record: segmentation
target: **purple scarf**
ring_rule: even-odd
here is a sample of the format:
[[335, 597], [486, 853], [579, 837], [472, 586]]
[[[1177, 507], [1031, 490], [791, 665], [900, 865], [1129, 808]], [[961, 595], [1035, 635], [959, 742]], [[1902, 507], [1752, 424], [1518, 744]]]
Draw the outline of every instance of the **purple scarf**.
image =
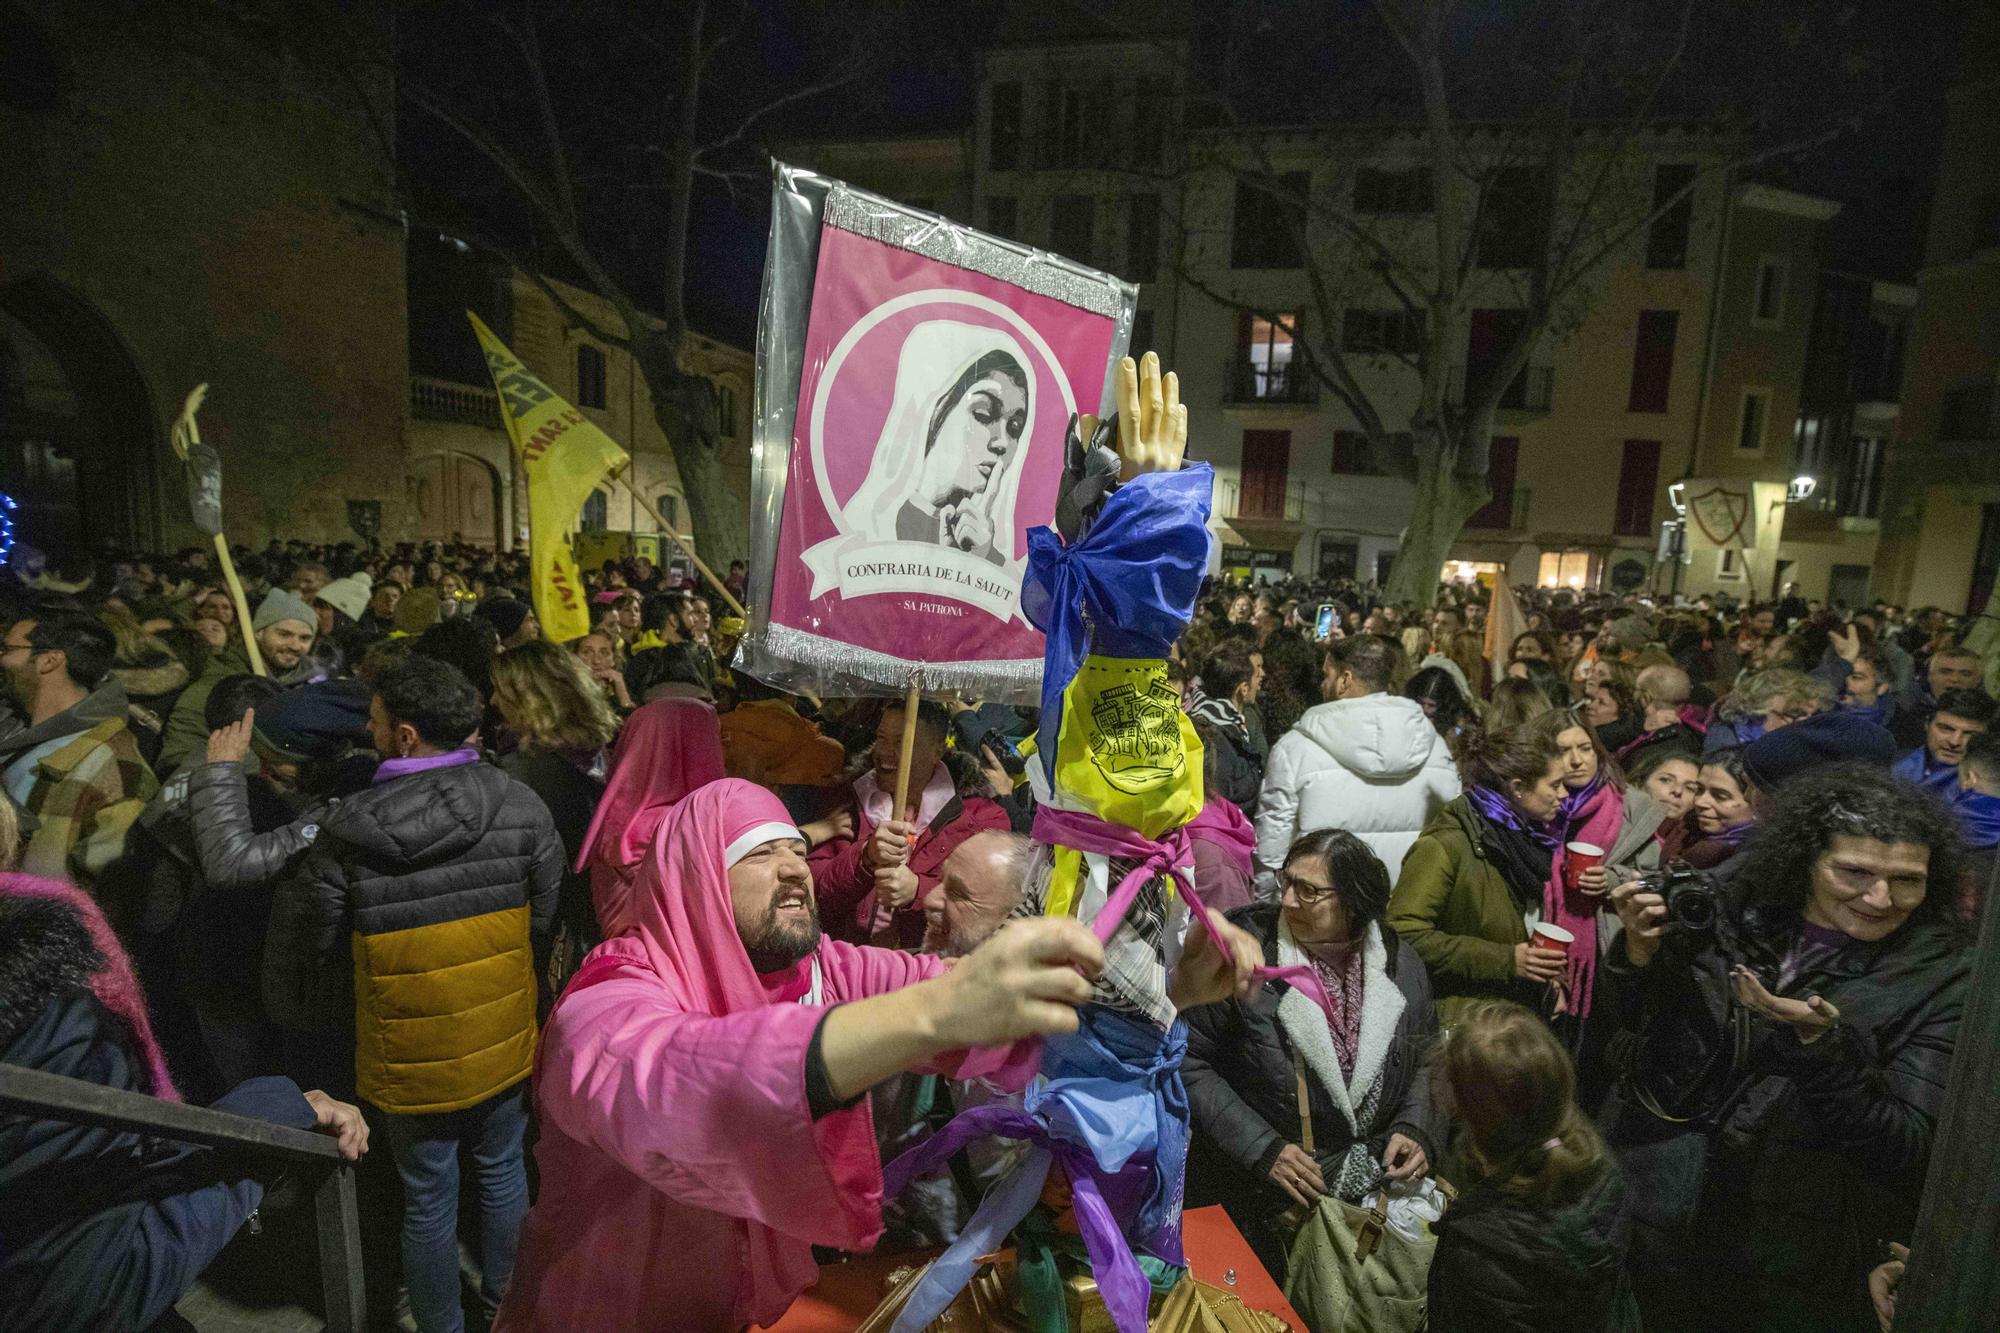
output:
[[402, 777], [425, 771], [477, 762], [480, 758], [479, 751], [469, 745], [455, 750], [428, 756], [417, 756], [384, 760], [379, 765], [372, 779], [372, 785], [378, 785]]
[[1570, 832], [1574, 829], [1580, 815], [1606, 784], [1608, 776], [1604, 765], [1600, 763], [1596, 773], [1584, 787], [1575, 791], [1566, 791], [1561, 801], [1555, 827], [1561, 831], [1557, 838], [1558, 842], [1566, 841]]
[[1548, 826], [1527, 820], [1508, 797], [1484, 785], [1475, 785], [1466, 789], [1467, 798], [1480, 815], [1493, 825], [1526, 836], [1552, 850], [1560, 844], [1560, 840]]

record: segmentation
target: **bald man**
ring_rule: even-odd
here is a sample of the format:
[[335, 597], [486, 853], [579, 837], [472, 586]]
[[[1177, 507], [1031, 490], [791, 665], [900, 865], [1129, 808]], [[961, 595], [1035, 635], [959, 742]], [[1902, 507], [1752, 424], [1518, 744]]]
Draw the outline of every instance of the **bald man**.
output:
[[[923, 900], [926, 929], [921, 950], [947, 958], [964, 957], [1000, 928], [1021, 903], [1037, 845], [1025, 836], [1003, 831], [981, 831], [964, 840], [942, 862], [938, 884]], [[900, 1241], [941, 1246], [954, 1240], [980, 1196], [1014, 1161], [1018, 1151], [1011, 1142], [984, 1140], [974, 1143], [950, 1168], [915, 1180], [883, 1210], [888, 1233]], [[975, 1081], [951, 1081], [932, 1076], [904, 1075], [879, 1086], [871, 1093], [880, 1149], [886, 1163], [934, 1132], [955, 1110], [990, 1102], [1004, 1096]]]
[[1636, 680], [1637, 695], [1643, 711], [1640, 735], [1617, 751], [1621, 760], [1642, 750], [1664, 745], [1700, 754], [1705, 732], [1687, 720], [1684, 714], [1691, 696], [1691, 682], [1687, 673], [1678, 666], [1654, 665], [1639, 671]]

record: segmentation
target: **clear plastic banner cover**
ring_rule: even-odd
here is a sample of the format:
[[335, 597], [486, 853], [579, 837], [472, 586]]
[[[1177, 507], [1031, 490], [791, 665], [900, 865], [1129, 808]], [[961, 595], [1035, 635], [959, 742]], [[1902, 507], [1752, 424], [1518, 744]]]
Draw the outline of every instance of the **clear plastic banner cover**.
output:
[[751, 622], [735, 664], [778, 689], [827, 695], [901, 695], [917, 670], [930, 696], [950, 692], [1021, 704], [1037, 703], [1044, 641], [1019, 608], [1028, 530], [1052, 522], [1071, 414], [1110, 415], [1114, 367], [1128, 345], [1138, 292], [1132, 284], [1054, 255], [986, 234], [793, 166], [776, 163], [757, 341], [752, 476]]

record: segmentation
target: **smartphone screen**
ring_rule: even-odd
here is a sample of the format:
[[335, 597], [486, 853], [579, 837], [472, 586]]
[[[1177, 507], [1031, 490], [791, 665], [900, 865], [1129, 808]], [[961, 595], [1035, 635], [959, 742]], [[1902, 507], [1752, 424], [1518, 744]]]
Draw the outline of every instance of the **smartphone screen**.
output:
[[1316, 637], [1322, 640], [1329, 638], [1332, 634], [1336, 621], [1335, 607], [1331, 604], [1322, 604], [1318, 609], [1316, 623]]

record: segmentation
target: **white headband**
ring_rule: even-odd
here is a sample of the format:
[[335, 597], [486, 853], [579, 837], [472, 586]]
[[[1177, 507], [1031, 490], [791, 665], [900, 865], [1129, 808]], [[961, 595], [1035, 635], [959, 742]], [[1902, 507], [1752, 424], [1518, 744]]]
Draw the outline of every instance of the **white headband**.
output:
[[806, 842], [805, 837], [795, 826], [783, 821], [768, 821], [756, 825], [744, 832], [725, 847], [723, 854], [725, 868], [732, 867], [762, 844], [776, 840], [791, 840]]

